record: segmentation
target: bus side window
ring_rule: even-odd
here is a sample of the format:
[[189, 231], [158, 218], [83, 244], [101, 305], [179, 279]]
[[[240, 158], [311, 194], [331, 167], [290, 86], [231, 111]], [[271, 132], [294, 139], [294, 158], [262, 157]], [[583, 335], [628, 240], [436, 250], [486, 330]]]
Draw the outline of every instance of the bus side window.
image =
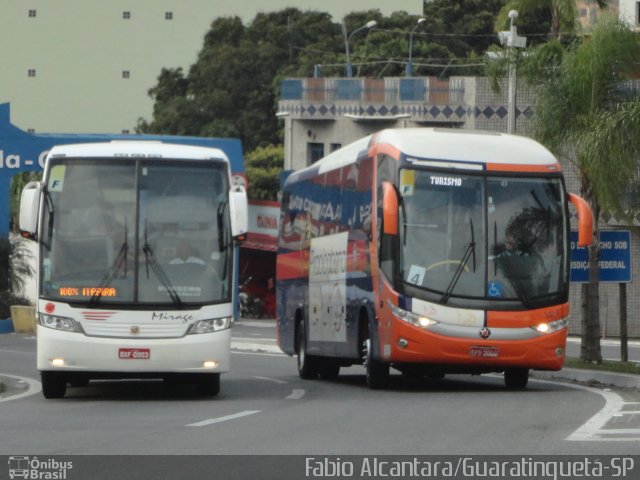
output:
[[394, 247], [397, 248], [397, 236], [387, 235], [383, 234], [383, 194], [382, 183], [386, 181], [395, 184], [397, 177], [397, 162], [392, 158], [386, 155], [383, 155], [377, 158], [377, 177], [376, 181], [377, 189], [377, 206], [376, 210], [377, 220], [377, 239], [380, 267], [381, 269], [390, 280], [394, 278], [395, 267], [393, 259], [394, 257]]
[[[387, 277], [388, 279], [393, 280], [394, 278], [395, 270], [394, 253], [399, 247], [397, 243], [398, 237], [397, 235], [389, 235], [384, 233], [384, 226], [383, 215], [379, 213], [377, 229], [379, 258], [380, 268]], [[381, 186], [377, 189], [378, 206], [379, 204], [378, 211], [382, 213], [382, 206], [383, 190]]]

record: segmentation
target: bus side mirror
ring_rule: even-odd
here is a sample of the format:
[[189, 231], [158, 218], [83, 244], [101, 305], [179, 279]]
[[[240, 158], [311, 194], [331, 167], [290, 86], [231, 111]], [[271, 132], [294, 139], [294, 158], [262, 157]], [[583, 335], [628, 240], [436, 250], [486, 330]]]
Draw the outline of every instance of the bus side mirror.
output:
[[39, 182], [29, 182], [24, 188], [21, 195], [19, 217], [19, 229], [22, 237], [34, 240], [37, 239], [38, 213], [39, 209], [40, 198], [42, 191], [42, 184]]
[[232, 238], [239, 240], [244, 240], [246, 237], [248, 229], [248, 202], [246, 192], [243, 186], [237, 185], [231, 188], [229, 196], [230, 219]]
[[578, 215], [578, 246], [583, 247], [590, 246], [592, 242], [593, 230], [593, 217], [592, 212], [588, 204], [584, 199], [577, 195], [570, 193], [568, 195], [568, 200], [576, 207]]
[[385, 234], [397, 236], [399, 232], [398, 220], [399, 210], [399, 203], [396, 191], [392, 184], [388, 182], [383, 182], [382, 186], [383, 198], [383, 233]]

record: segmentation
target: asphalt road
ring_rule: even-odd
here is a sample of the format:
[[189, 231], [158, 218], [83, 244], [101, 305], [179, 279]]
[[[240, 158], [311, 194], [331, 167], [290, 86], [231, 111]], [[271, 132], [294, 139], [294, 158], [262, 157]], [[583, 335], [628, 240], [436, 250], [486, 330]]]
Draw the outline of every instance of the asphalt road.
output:
[[[169, 390], [158, 381], [94, 382], [84, 388], [69, 388], [66, 398], [46, 401], [37, 391], [37, 375], [35, 371], [35, 337], [23, 335], [0, 335], [0, 373], [24, 390], [23, 396], [0, 398], [0, 455], [32, 454], [171, 455], [295, 454], [304, 455], [445, 455], [634, 454], [640, 451], [640, 392], [631, 390], [607, 390], [531, 379], [527, 391], [508, 391], [499, 376], [448, 376], [444, 380], [415, 383], [394, 374], [390, 390], [374, 391], [366, 389], [362, 366], [344, 369], [337, 381], [302, 381], [297, 375], [294, 359], [268, 351], [274, 344], [272, 327], [268, 323], [244, 322], [234, 327], [232, 372], [223, 376], [221, 394], [214, 399], [200, 397], [188, 387]], [[20, 385], [20, 376], [28, 382]]]

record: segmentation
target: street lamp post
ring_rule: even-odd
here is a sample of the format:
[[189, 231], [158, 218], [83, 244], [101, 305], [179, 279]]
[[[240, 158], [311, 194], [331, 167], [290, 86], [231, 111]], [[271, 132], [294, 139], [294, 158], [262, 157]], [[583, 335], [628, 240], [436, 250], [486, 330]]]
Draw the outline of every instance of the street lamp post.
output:
[[412, 56], [413, 42], [413, 36], [416, 30], [426, 19], [424, 18], [419, 18], [416, 24], [413, 28], [410, 33], [409, 42], [409, 54], [408, 61], [406, 65], [405, 74], [407, 77], [411, 77], [413, 74]]
[[517, 34], [517, 28], [514, 23], [515, 19], [519, 16], [517, 10], [511, 10], [508, 14], [510, 21], [510, 30], [507, 32], [499, 32], [500, 43], [508, 49], [509, 66], [508, 89], [508, 112], [507, 133], [515, 133], [516, 123], [516, 96], [517, 86], [516, 67], [513, 48], [526, 48], [526, 37], [519, 37]]
[[342, 24], [342, 29], [345, 40], [346, 58], [346, 76], [350, 78], [352, 75], [352, 66], [350, 60], [349, 42], [354, 35], [359, 32], [365, 29], [370, 29], [374, 28], [377, 24], [376, 20], [371, 20], [364, 25], [354, 30], [351, 34], [347, 36], [347, 31], [344, 22]]

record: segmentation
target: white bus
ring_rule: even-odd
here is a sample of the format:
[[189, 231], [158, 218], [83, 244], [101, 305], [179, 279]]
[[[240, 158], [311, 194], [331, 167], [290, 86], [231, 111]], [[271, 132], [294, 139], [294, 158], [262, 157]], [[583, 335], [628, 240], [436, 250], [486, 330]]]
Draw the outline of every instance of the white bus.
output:
[[118, 141], [110, 142], [55, 146], [47, 155], [43, 180], [28, 184], [21, 196], [20, 227], [23, 236], [38, 241], [37, 362], [45, 398], [63, 398], [68, 385], [85, 386], [91, 378], [162, 378], [169, 381], [186, 380], [195, 384], [202, 395], [216, 395], [220, 387], [220, 373], [229, 371], [230, 328], [233, 323], [237, 291], [237, 240], [247, 233], [247, 199], [243, 187], [232, 186], [229, 159], [221, 149], [142, 141]]

